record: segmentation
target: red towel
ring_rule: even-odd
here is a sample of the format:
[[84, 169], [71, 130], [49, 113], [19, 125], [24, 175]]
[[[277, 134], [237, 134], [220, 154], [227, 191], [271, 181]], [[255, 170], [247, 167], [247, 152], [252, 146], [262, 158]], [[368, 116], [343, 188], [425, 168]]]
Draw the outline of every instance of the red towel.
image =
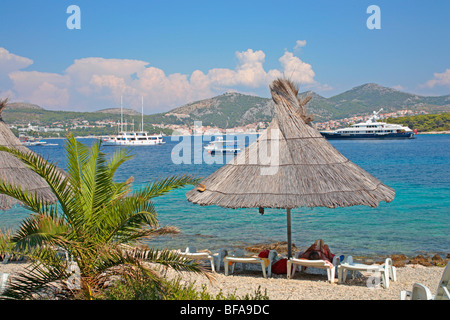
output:
[[272, 265], [272, 273], [279, 274], [287, 274], [287, 259], [284, 258], [279, 260]]
[[259, 259], [260, 258], [268, 258], [269, 254], [269, 250], [264, 250], [262, 251], [258, 254]]

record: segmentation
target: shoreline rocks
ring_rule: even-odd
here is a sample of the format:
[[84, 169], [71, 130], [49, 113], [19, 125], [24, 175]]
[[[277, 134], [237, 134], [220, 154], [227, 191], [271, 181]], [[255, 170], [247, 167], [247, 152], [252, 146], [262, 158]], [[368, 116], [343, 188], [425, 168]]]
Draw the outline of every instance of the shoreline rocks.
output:
[[[450, 259], [450, 253], [447, 253], [446, 257], [442, 258], [440, 254], [426, 255], [420, 254], [416, 256], [407, 256], [403, 254], [394, 254], [376, 257], [370, 256], [353, 256], [354, 259], [364, 263], [376, 263], [380, 264], [384, 262], [386, 258], [391, 258], [395, 267], [404, 267], [407, 265], [421, 265], [427, 267], [435, 266], [444, 267]], [[264, 250], [275, 250], [282, 255], [287, 255], [287, 242], [277, 242], [273, 243], [261, 243], [245, 247], [246, 251], [257, 254]], [[301, 250], [292, 243], [292, 253]]]

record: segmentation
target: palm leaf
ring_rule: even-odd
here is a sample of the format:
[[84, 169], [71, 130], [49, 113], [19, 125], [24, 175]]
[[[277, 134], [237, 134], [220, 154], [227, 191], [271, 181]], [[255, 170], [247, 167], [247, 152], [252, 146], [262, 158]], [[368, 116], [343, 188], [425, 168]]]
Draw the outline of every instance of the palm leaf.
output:
[[52, 205], [45, 204], [29, 190], [22, 190], [16, 186], [0, 181], [0, 192], [16, 198], [35, 213], [24, 220], [19, 229], [12, 235], [0, 231], [0, 249], [22, 255], [34, 262], [33, 267], [19, 277], [6, 293], [11, 298], [31, 298], [32, 294], [52, 287], [55, 281], [59, 283], [69, 276], [66, 271], [67, 265], [57, 254], [55, 247], [62, 247], [74, 260], [80, 268], [83, 285], [81, 289], [87, 297], [91, 297], [91, 287], [98, 287], [102, 277], [113, 272], [130, 272], [137, 270], [157, 283], [161, 283], [159, 275], [147, 267], [141, 259], [180, 271], [206, 272], [201, 266], [170, 251], [146, 250], [121, 250], [119, 245], [126, 243], [134, 243], [140, 240], [179, 232], [175, 227], [158, 227], [157, 214], [152, 199], [189, 184], [196, 184], [201, 180], [187, 175], [170, 177], [152, 182], [132, 192], [130, 179], [124, 182], [114, 182], [114, 176], [121, 164], [132, 158], [128, 149], [120, 149], [108, 159], [102, 150], [100, 142], [95, 142], [90, 149], [76, 140], [73, 135], [69, 135], [65, 146], [68, 176], [64, 175], [54, 164], [32, 153], [27, 153], [0, 146], [0, 151], [8, 152], [17, 158], [46, 181], [58, 200], [58, 204]]
[[148, 250], [133, 249], [135, 250], [129, 253], [135, 256], [142, 260], [158, 264], [166, 267], [171, 268], [178, 272], [185, 271], [199, 273], [208, 277], [209, 275], [204, 267], [194, 260], [181, 256], [175, 252], [170, 250], [160, 250], [152, 248]]
[[40, 293], [45, 293], [47, 289], [52, 289], [55, 287], [51, 284], [56, 281], [62, 282], [60, 281], [67, 279], [70, 275], [61, 266], [55, 267], [50, 265], [34, 264], [32, 266], [27, 268], [27, 270], [16, 275], [5, 291], [2, 296], [3, 299], [33, 299], [33, 294]]
[[135, 156], [130, 154], [131, 150], [130, 148], [118, 148], [113, 154], [109, 160], [108, 163], [109, 170], [111, 178], [113, 177], [117, 169], [125, 162], [134, 158], [134, 157]]
[[153, 228], [157, 226], [156, 211], [152, 202], [145, 199], [138, 195], [134, 194], [116, 202], [112, 206], [103, 212], [103, 215], [99, 215], [99, 220], [102, 222], [99, 225], [100, 232], [105, 235], [104, 241], [124, 241], [120, 239], [136, 239], [141, 236], [140, 232], [145, 228]]
[[[28, 168], [36, 173], [46, 181], [58, 201], [64, 212], [69, 213], [71, 212], [71, 204], [73, 204], [73, 194], [71, 185], [69, 184], [69, 180], [60, 170], [56, 165], [44, 159], [31, 151], [27, 153], [13, 148], [9, 148], [4, 146], [0, 146], [0, 151], [8, 152], [23, 162]], [[13, 191], [17, 194], [11, 195], [20, 200], [21, 194], [20, 196], [19, 191], [17, 188]], [[31, 205], [31, 201], [27, 205], [35, 211], [35, 205]], [[25, 197], [27, 192], [30, 199], [29, 192], [22, 191]], [[5, 188], [0, 192], [8, 192]], [[71, 224], [75, 224], [74, 220]], [[26, 201], [26, 198], [21, 199]], [[3, 184], [4, 187], [7, 184]], [[70, 218], [69, 214], [67, 218]]]
[[23, 252], [30, 248], [61, 244], [61, 235], [69, 231], [68, 227], [63, 220], [54, 215], [40, 213], [42, 214], [35, 214], [28, 217], [23, 221], [19, 229], [11, 239], [16, 245], [16, 249]]
[[147, 186], [140, 190], [136, 190], [135, 193], [145, 198], [149, 199], [163, 195], [167, 193], [172, 190], [181, 188], [187, 185], [193, 185], [199, 183], [200, 179], [186, 174], [181, 176], [173, 176], [169, 177], [159, 180], [158, 179], [153, 182], [148, 184]]
[[46, 211], [47, 204], [43, 203], [39, 197], [34, 192], [33, 194], [27, 189], [22, 189], [22, 188], [12, 184], [10, 184], [0, 179], [0, 194], [4, 194], [14, 198], [18, 200], [29, 210], [37, 213], [42, 211]]

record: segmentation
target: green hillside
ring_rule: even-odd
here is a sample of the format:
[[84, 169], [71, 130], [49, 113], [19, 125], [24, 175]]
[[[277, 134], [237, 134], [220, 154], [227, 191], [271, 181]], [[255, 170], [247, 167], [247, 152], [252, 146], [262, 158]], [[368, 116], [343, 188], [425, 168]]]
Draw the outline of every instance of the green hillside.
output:
[[403, 109], [420, 110], [424, 110], [431, 113], [450, 111], [450, 95], [438, 97], [425, 97], [399, 91], [391, 88], [383, 87], [373, 83], [369, 83], [352, 89], [338, 95], [329, 98], [328, 101], [334, 105], [334, 110], [333, 115], [335, 119], [344, 118], [350, 115], [358, 115], [367, 114], [383, 108], [384, 112], [392, 112]]
[[[308, 96], [312, 97], [306, 107], [308, 112], [314, 115], [315, 121], [323, 121], [335, 119], [341, 119], [357, 115], [366, 115], [383, 108], [384, 112], [393, 112], [405, 109], [416, 111], [423, 110], [430, 113], [450, 112], [450, 95], [435, 97], [426, 97], [411, 94], [370, 83], [352, 89], [329, 98], [323, 97], [311, 91], [304, 92], [299, 94], [302, 98]], [[270, 121], [273, 113], [273, 103], [271, 99], [251, 96], [237, 93], [228, 93], [220, 96], [191, 103], [168, 112], [164, 116], [169, 116], [177, 115], [178, 123], [191, 124], [196, 120], [200, 120], [205, 125], [217, 126], [223, 128], [228, 128], [260, 121]]]
[[[312, 96], [311, 100], [306, 107], [308, 112], [314, 116], [316, 122], [345, 118], [357, 115], [367, 115], [382, 108], [386, 113], [406, 109], [417, 111], [423, 110], [431, 114], [450, 112], [450, 95], [431, 97], [420, 96], [369, 83], [352, 89], [329, 98], [323, 97], [311, 91], [300, 93], [301, 97]], [[260, 122], [271, 122], [273, 114], [273, 99], [242, 94], [234, 92], [229, 92], [219, 96], [190, 103], [167, 112], [144, 116], [144, 123], [148, 126], [152, 124], [171, 124], [192, 126], [195, 121], [201, 121], [204, 126], [214, 126], [225, 129]], [[78, 112], [45, 110], [36, 105], [21, 103], [9, 104], [3, 113], [4, 119], [8, 124], [25, 124], [30, 123], [43, 126], [61, 122], [66, 123], [85, 120], [90, 122], [110, 120], [116, 122], [120, 119], [120, 109], [110, 109], [93, 112]], [[123, 117], [129, 124], [134, 120], [136, 124], [140, 123], [140, 113], [129, 109]]]
[[202, 121], [203, 126], [216, 126], [222, 128], [229, 128], [244, 125], [261, 121], [271, 122], [272, 118], [273, 106], [271, 99], [237, 93], [225, 93], [225, 94], [209, 99], [194, 102], [170, 111], [164, 114], [165, 117], [171, 117], [175, 116], [179, 122], [189, 125], [193, 125], [194, 121]]
[[402, 124], [414, 130], [415, 128], [419, 132], [442, 131], [450, 131], [450, 113], [444, 113], [440, 114], [420, 115], [414, 116], [394, 118], [390, 118], [385, 122], [391, 123]]
[[[81, 112], [59, 111], [47, 110], [40, 108], [34, 108], [30, 109], [24, 108], [16, 108], [9, 105], [3, 112], [3, 120], [10, 125], [23, 125], [30, 124], [40, 126], [50, 126], [57, 123], [63, 124], [65, 128], [70, 128], [75, 120], [79, 122], [86, 120], [89, 124], [93, 124], [97, 121], [112, 121], [116, 123], [121, 119], [120, 114], [115, 113], [106, 113], [102, 111], [96, 112]], [[69, 131], [79, 136], [90, 135], [106, 135], [116, 133], [116, 128], [106, 127], [104, 128], [82, 128], [72, 129]], [[172, 130], [158, 128], [151, 125], [153, 123], [160, 123], [158, 122], [151, 122], [158, 115], [144, 115], [144, 130], [154, 133], [164, 132], [166, 134], [171, 134]], [[129, 130], [134, 120], [136, 130], [138, 130], [141, 122], [141, 114], [130, 112], [126, 112], [123, 116], [124, 121], [129, 124]], [[54, 133], [40, 133], [41, 136], [54, 136]]]

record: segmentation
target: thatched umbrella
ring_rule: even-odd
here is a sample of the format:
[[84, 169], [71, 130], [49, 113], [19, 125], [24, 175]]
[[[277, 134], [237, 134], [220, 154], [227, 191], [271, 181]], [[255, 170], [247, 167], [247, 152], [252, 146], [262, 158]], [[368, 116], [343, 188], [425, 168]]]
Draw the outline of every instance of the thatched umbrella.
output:
[[[40, 176], [29, 169], [18, 159], [6, 152], [0, 151], [0, 180], [16, 185], [21, 187], [22, 190], [26, 189], [37, 194], [44, 202], [51, 203], [55, 202], [56, 198], [47, 183]], [[7, 99], [0, 100], [0, 145], [17, 149], [24, 152], [33, 152], [25, 147], [15, 135], [11, 131], [7, 126], [2, 119], [2, 112], [7, 103]], [[6, 195], [0, 194], [0, 210], [8, 210], [12, 205], [17, 203], [17, 200]]]
[[[277, 79], [270, 86], [272, 98], [275, 103], [273, 121], [258, 139], [232, 160], [202, 181], [201, 186], [187, 192], [187, 200], [200, 205], [216, 205], [228, 208], [259, 208], [260, 213], [264, 213], [264, 208], [280, 208], [287, 209], [287, 222], [288, 256], [292, 257], [291, 240], [291, 209], [299, 207], [326, 207], [331, 208], [361, 205], [376, 207], [380, 201], [390, 202], [394, 199], [395, 191], [350, 161], [339, 152], [315, 129], [308, 124], [313, 118], [306, 114], [305, 105], [307, 101], [298, 99], [298, 89], [289, 80]], [[271, 156], [277, 160], [276, 164], [261, 160], [257, 153], [273, 145]]]

